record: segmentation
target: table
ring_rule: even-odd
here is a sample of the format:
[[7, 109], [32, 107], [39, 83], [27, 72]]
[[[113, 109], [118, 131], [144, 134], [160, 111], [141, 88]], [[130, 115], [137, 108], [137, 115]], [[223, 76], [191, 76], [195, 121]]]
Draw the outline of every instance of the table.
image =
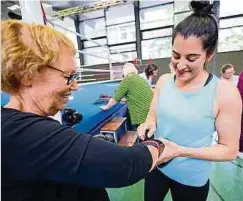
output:
[[[88, 133], [93, 135], [99, 133], [102, 126], [111, 119], [115, 117], [121, 117], [127, 115], [127, 103], [119, 103], [107, 111], [100, 110], [100, 104], [93, 104], [99, 98], [101, 94], [106, 94], [111, 96], [115, 93], [115, 89], [119, 86], [119, 81], [112, 81], [108, 82], [94, 83], [89, 83], [82, 85], [80, 85], [78, 91], [72, 92], [72, 96], [70, 98], [69, 102], [67, 103], [67, 107], [74, 108], [75, 110], [83, 115], [83, 120], [73, 128], [82, 133]], [[3, 106], [8, 102], [9, 98], [5, 93], [1, 93], [1, 105]]]

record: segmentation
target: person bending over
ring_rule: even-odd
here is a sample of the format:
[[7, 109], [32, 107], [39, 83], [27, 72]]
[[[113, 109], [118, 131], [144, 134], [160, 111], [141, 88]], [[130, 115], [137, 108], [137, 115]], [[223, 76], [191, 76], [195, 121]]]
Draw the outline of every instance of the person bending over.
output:
[[147, 81], [150, 87], [152, 87], [152, 83], [154, 79], [157, 75], [159, 70], [158, 66], [154, 64], [148, 64], [145, 69], [143, 73], [139, 74], [139, 75]]
[[114, 97], [109, 100], [108, 104], [102, 107], [103, 110], [107, 110], [112, 107], [124, 97], [125, 97], [127, 101], [129, 114], [131, 119], [133, 130], [136, 130], [138, 126], [142, 123], [144, 123], [147, 116], [152, 99], [153, 94], [152, 90], [146, 81], [138, 75], [138, 71], [134, 65], [130, 63], [126, 63], [123, 67], [123, 72], [124, 78], [121, 82], [115, 93]]

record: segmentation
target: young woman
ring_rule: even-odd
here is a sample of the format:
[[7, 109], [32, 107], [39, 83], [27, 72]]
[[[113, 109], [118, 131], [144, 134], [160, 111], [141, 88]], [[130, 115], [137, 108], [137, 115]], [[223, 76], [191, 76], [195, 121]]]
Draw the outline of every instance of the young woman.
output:
[[[144, 138], [145, 129], [150, 129], [149, 136], [155, 133], [155, 137], [163, 137], [166, 147], [163, 153], [165, 163], [163, 167], [156, 169], [150, 173], [145, 182], [145, 201], [162, 201], [170, 188], [174, 201], [206, 201], [209, 189], [209, 178], [211, 166], [211, 161], [225, 161], [234, 159], [237, 155], [239, 146], [240, 122], [242, 109], [241, 100], [239, 93], [236, 87], [230, 83], [220, 80], [206, 70], [206, 66], [213, 56], [217, 44], [218, 36], [218, 30], [217, 23], [212, 13], [212, 5], [207, 1], [192, 1], [190, 4], [194, 12], [175, 27], [173, 37], [172, 56], [171, 61], [176, 75], [162, 75], [157, 83], [150, 110], [145, 123], [138, 128], [140, 138]], [[218, 132], [219, 138], [218, 144], [211, 146], [212, 134], [215, 130]]]

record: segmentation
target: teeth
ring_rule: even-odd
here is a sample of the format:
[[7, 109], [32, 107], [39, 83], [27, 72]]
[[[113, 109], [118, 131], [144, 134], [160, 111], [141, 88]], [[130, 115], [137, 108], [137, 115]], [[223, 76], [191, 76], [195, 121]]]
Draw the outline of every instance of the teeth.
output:
[[69, 94], [67, 95], [62, 95], [62, 97], [67, 98], [70, 96]]

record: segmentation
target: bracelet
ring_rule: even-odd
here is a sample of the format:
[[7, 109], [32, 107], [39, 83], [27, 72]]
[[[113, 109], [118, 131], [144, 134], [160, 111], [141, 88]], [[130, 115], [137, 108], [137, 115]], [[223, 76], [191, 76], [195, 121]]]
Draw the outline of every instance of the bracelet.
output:
[[160, 149], [159, 145], [160, 147], [159, 143], [153, 140], [146, 140], [148, 141], [143, 141], [142, 144], [144, 144], [148, 146], [149, 145], [153, 146], [153, 147], [157, 148], [158, 152], [158, 156], [160, 156]]
[[157, 139], [152, 139], [148, 140], [141, 142], [146, 145], [150, 145], [156, 147], [157, 148], [159, 152], [159, 157], [161, 155], [165, 147], [164, 143], [161, 141]]

